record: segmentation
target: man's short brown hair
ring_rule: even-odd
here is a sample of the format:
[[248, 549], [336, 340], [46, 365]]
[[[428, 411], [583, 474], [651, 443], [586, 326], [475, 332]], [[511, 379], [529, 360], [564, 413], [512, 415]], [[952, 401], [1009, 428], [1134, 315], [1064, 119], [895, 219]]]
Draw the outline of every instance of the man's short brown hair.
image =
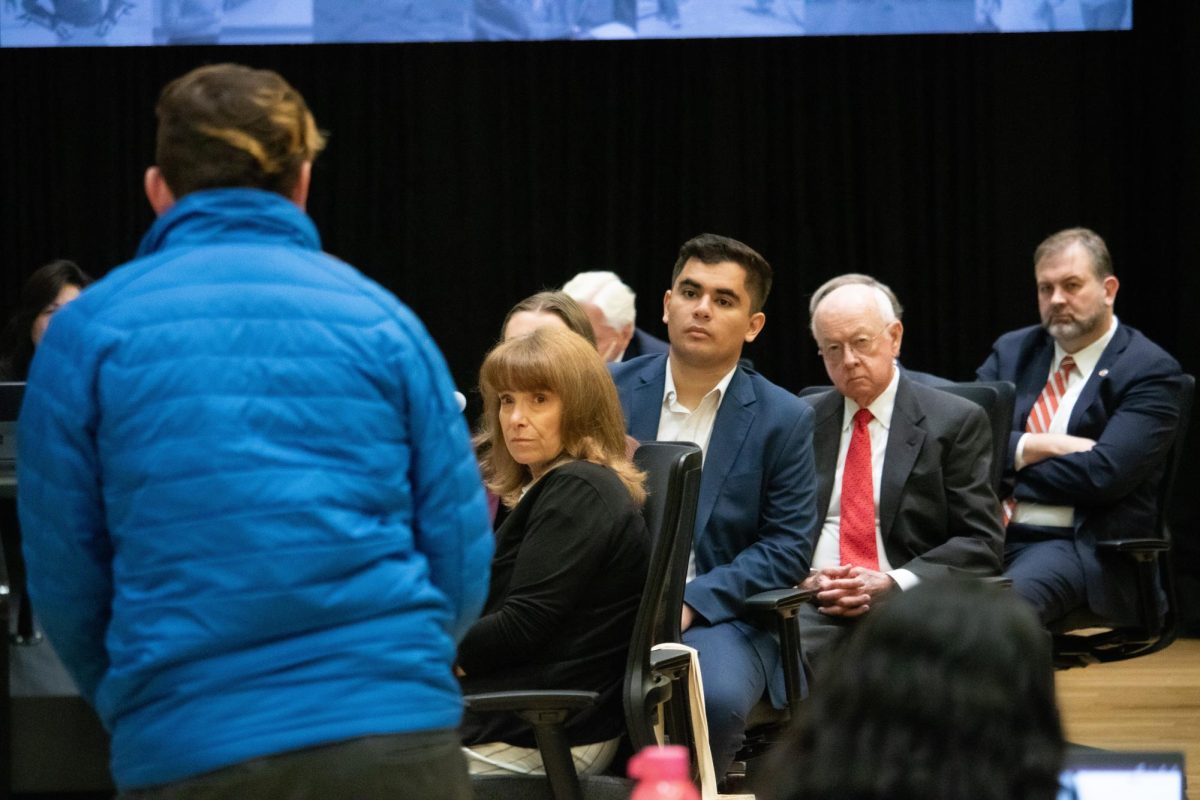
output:
[[204, 66], [170, 82], [162, 91], [156, 107], [158, 122], [156, 161], [169, 188], [176, 198], [198, 190], [227, 187], [260, 188], [289, 196], [295, 186], [303, 163], [312, 161], [325, 143], [302, 96], [277, 73], [231, 64]]
[[1059, 231], [1046, 238], [1034, 251], [1034, 268], [1045, 259], [1058, 255], [1074, 244], [1078, 244], [1089, 253], [1095, 277], [1101, 280], [1108, 276], [1114, 275], [1112, 260], [1105, 242], [1096, 232], [1083, 227], [1076, 227]]
[[693, 238], [682, 244], [672, 272], [672, 287], [688, 261], [694, 258], [705, 264], [711, 265], [723, 262], [734, 262], [746, 271], [745, 283], [750, 297], [751, 312], [756, 313], [762, 310], [770, 291], [772, 280], [772, 269], [766, 260], [755, 250], [742, 242], [728, 237], [706, 233]]

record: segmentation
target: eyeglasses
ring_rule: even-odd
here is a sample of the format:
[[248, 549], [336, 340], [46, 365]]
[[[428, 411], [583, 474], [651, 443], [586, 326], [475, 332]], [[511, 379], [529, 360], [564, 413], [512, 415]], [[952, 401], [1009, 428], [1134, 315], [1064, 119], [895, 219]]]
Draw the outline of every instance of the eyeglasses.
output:
[[834, 342], [818, 348], [818, 354], [828, 363], [837, 363], [843, 360], [847, 347], [858, 356], [865, 356], [871, 354], [874, 350], [877, 341], [892, 323], [888, 322], [875, 334], [871, 336], [861, 334], [844, 343]]

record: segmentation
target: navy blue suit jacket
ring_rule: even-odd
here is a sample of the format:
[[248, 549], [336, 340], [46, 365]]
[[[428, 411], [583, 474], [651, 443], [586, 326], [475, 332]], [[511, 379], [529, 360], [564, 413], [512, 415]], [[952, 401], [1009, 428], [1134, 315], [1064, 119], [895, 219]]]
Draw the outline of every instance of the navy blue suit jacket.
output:
[[633, 335], [622, 356], [622, 362], [627, 362], [639, 356], [662, 353], [666, 353], [669, 348], [668, 343], [635, 326]]
[[1006, 464], [1006, 487], [1018, 500], [1075, 507], [1075, 545], [1086, 575], [1088, 604], [1098, 614], [1121, 622], [1136, 618], [1135, 576], [1124, 558], [1100, 559], [1094, 543], [1105, 539], [1146, 536], [1154, 530], [1157, 511], [1157, 488], [1178, 423], [1182, 371], [1177, 361], [1135, 329], [1121, 323], [1099, 359], [1072, 412], [1067, 429], [1068, 434], [1094, 439], [1097, 445], [1089, 452], [1053, 457], [1013, 472], [1015, 451], [1030, 411], [1046, 383], [1054, 350], [1053, 338], [1038, 325], [1006, 333], [995, 342], [990, 356], [976, 373], [980, 380], [1010, 380], [1016, 385], [1016, 400]]
[[[808, 575], [817, 526], [816, 481], [812, 450], [813, 413], [808, 404], [754, 372], [738, 366], [718, 412], [708, 446], [702, 474], [694, 541], [697, 575], [685, 589], [685, 602], [711, 624], [742, 619], [745, 599], [757, 592], [796, 585]], [[662, 405], [667, 359], [665, 353], [611, 365], [630, 435], [642, 442], [656, 440]], [[772, 700], [782, 696], [782, 673], [778, 666], [778, 646], [768, 633], [740, 622], [771, 676]]]

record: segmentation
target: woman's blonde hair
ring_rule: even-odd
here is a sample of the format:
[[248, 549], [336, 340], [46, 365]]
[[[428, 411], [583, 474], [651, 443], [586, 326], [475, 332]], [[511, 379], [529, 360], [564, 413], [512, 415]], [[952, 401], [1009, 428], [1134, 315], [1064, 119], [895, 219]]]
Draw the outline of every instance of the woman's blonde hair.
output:
[[489, 352], [481, 368], [480, 385], [484, 408], [479, 438], [488, 444], [481, 465], [487, 486], [509, 506], [516, 505], [523, 487], [532, 478], [529, 468], [513, 460], [505, 443], [499, 417], [501, 392], [546, 391], [555, 393], [561, 400], [561, 436], [563, 448], [561, 460], [585, 460], [611, 468], [626, 486], [635, 502], [640, 505], [645, 499], [644, 474], [635, 467], [627, 455], [624, 419], [614, 384], [603, 361], [593, 346], [576, 333], [560, 329], [540, 328], [531, 333], [500, 343]]
[[313, 161], [326, 142], [302, 96], [277, 73], [233, 64], [218, 64], [198, 68], [169, 83], [161, 93], [156, 109], [158, 120], [156, 162], [176, 199], [197, 190], [228, 187], [258, 188], [289, 195], [297, 181], [302, 163]]

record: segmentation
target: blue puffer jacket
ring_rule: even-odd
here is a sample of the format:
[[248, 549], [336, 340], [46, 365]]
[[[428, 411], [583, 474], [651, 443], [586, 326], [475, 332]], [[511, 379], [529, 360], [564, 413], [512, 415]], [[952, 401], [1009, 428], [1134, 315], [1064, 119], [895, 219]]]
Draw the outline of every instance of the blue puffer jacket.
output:
[[20, 421], [19, 498], [30, 594], [44, 628], [112, 735], [112, 772], [122, 790], [172, 781], [252, 758], [358, 736], [456, 727], [461, 698], [450, 668], [458, 639], [477, 615], [486, 594], [492, 539], [479, 476], [444, 361], [417, 318], [383, 289], [321, 250], [309, 217], [281, 196], [256, 190], [226, 189], [188, 194], [154, 223], [135, 261], [115, 270], [56, 316], [34, 359]]

